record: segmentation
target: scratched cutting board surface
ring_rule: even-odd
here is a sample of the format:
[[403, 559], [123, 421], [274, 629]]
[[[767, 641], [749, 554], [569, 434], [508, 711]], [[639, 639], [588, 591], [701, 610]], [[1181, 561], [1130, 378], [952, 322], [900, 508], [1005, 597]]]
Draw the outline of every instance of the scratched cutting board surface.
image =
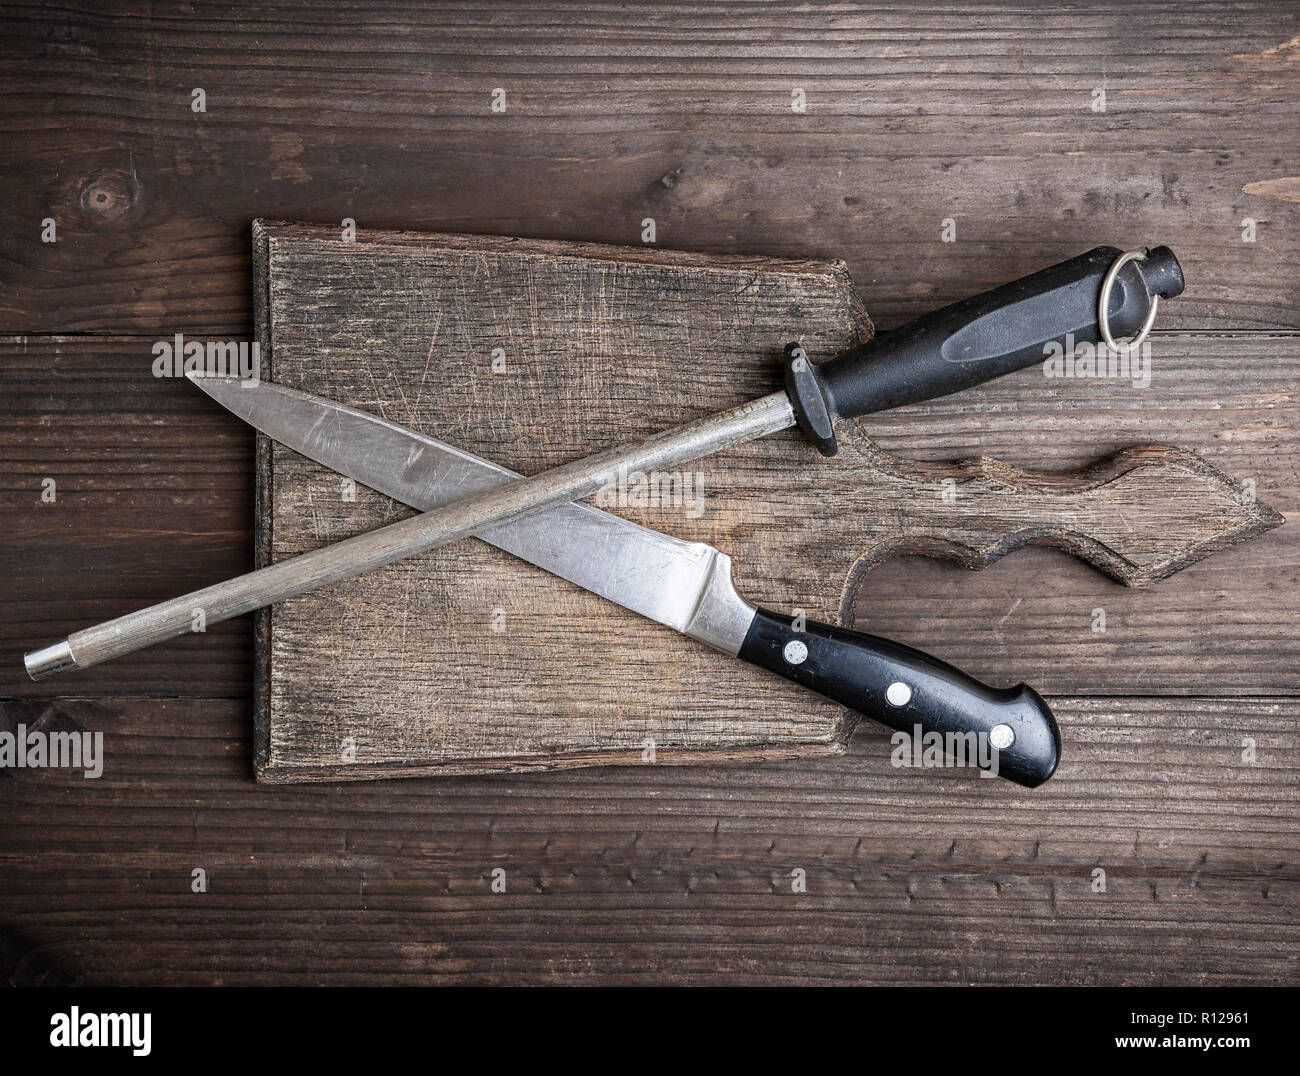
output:
[[[344, 402], [531, 473], [778, 388], [781, 347], [797, 337], [813, 354], [830, 353], [871, 337], [871, 324], [842, 263], [690, 255], [550, 242], [366, 232], [345, 244], [336, 228], [259, 224], [255, 230], [259, 333], [269, 378]], [[264, 780], [332, 779], [641, 760], [651, 740], [658, 759], [785, 756], [841, 751], [852, 721], [841, 708], [601, 600], [475, 539], [277, 605], [259, 623], [258, 774]], [[824, 465], [797, 434], [787, 433], [682, 468], [682, 494], [642, 507], [631, 483], [618, 513], [683, 538], [714, 543], [734, 554], [738, 584], [750, 599], [838, 621], [852, 551], [819, 548], [811, 475], [823, 490], [844, 461]], [[259, 555], [280, 559], [390, 522], [411, 512], [363, 486], [350, 499], [339, 475], [263, 438], [259, 443]]]
[[[254, 230], [257, 320], [266, 377], [355, 406], [530, 474], [775, 390], [783, 345], [797, 338], [816, 361], [871, 337], [872, 326], [842, 262], [714, 256], [490, 237], [364, 231], [350, 242], [334, 227], [257, 223]], [[845, 709], [601, 600], [477, 540], [470, 539], [283, 603], [259, 615], [255, 766], [262, 781], [324, 780], [616, 763], [748, 760], [841, 752], [858, 718]], [[1164, 445], [1134, 446], [1071, 475], [1033, 475], [992, 459], [930, 465], [886, 456], [851, 426], [841, 428], [841, 453], [826, 461], [791, 430], [679, 468], [651, 494], [631, 477], [614, 512], [685, 539], [710, 542], [733, 555], [737, 586], [750, 601], [817, 619], [851, 624], [858, 589], [871, 565], [900, 552], [942, 555], [979, 568], [1028, 540], [1053, 544], [1086, 558], [1122, 583], [1147, 584], [1281, 521], [1271, 508], [1243, 501], [1234, 482], [1190, 453]], [[258, 558], [264, 564], [389, 523], [411, 511], [263, 437], [258, 442]]]

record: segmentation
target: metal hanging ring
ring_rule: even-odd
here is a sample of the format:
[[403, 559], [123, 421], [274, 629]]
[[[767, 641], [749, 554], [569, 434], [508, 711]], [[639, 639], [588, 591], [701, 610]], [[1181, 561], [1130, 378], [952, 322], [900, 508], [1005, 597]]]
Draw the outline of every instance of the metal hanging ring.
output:
[[1157, 313], [1158, 295], [1150, 294], [1150, 309], [1146, 319], [1136, 336], [1120, 345], [1114, 340], [1110, 331], [1108, 311], [1109, 300], [1114, 283], [1121, 269], [1131, 261], [1145, 262], [1147, 256], [1144, 252], [1130, 251], [1120, 255], [1111, 265], [1103, 281], [1098, 303], [1098, 324], [1102, 339], [1112, 351], [1118, 351], [1121, 345], [1131, 348], [1139, 346], [1149, 334], [1153, 326]]

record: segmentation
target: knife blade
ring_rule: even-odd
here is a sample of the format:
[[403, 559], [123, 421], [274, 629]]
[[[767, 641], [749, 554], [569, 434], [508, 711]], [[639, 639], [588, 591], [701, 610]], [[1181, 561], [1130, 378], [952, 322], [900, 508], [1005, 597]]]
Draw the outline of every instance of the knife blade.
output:
[[[721, 651], [778, 673], [896, 729], [984, 736], [993, 773], [1031, 787], [1049, 778], [1059, 759], [1059, 735], [1049, 707], [1026, 685], [998, 691], [919, 651], [843, 627], [808, 622], [796, 632], [790, 618], [751, 605], [734, 588], [730, 557], [710, 544], [680, 540], [581, 502], [567, 502], [477, 534], [479, 538], [580, 587]], [[513, 480], [517, 473], [464, 450], [335, 401], [273, 383], [204, 376], [191, 379], [200, 389], [253, 427], [291, 449], [411, 507], [425, 511]]]
[[1050, 345], [1064, 347], [1134, 331], [1143, 338], [1153, 322], [1158, 296], [1178, 295], [1183, 287], [1181, 269], [1167, 246], [1143, 253], [1103, 247], [929, 315], [816, 367], [797, 344], [787, 348], [784, 390], [659, 434], [639, 444], [618, 446], [528, 478], [517, 478], [421, 514], [73, 633], [66, 639], [24, 655], [28, 672], [35, 680], [102, 662], [192, 631], [196, 623], [212, 624], [400, 560], [565, 502], [589, 497], [607, 484], [609, 474], [664, 469], [797, 425], [825, 456], [836, 452], [834, 421], [942, 396], [1045, 360]]
[[[730, 558], [710, 545], [685, 542], [613, 515], [585, 502], [566, 502], [525, 518], [480, 532], [480, 538], [589, 591], [735, 656], [754, 613], [730, 588]], [[270, 382], [243, 382], [232, 377], [192, 377], [197, 387], [248, 424], [295, 451], [422, 512], [503, 485], [520, 475], [486, 459], [339, 403]]]

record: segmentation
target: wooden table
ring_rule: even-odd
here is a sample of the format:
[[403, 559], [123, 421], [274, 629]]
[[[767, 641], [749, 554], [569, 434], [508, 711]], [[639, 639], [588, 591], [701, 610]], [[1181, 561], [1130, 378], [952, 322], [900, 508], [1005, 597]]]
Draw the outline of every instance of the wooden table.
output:
[[0, 460], [5, 503], [0, 728], [103, 731], [106, 771], [95, 781], [62, 769], [0, 769], [0, 966], [11, 983], [1296, 983], [1298, 947], [1300, 551], [1290, 525], [1198, 564], [1152, 590], [1127, 591], [1058, 552], [1026, 549], [977, 574], [913, 558], [875, 569], [860, 625], [938, 653], [987, 680], [1029, 679], [1049, 693], [1063, 723], [1069, 764], [1034, 794], [952, 773], [891, 770], [885, 733], [860, 730], [845, 757], [730, 768], [639, 767], [546, 774], [275, 788], [255, 785], [250, 769], [251, 623], [242, 620], [72, 676], [35, 685], [21, 671], [21, 650], [251, 566], [253, 434], [180, 382], [152, 377], [153, 344], [166, 338], [249, 339], [252, 329], [248, 225], [254, 216], [637, 244], [649, 230], [665, 248], [845, 258], [880, 329], [1098, 244], [1174, 246], [1190, 287], [1161, 313], [1151, 387], [1043, 394], [1041, 379], [1016, 377], [951, 401], [872, 420], [872, 438], [898, 455], [938, 461], [982, 452], [1037, 469], [1075, 467], [1129, 443], [1165, 439], [1196, 451], [1288, 515], [1300, 499], [1298, 256], [1300, 252], [1300, 13], [1289, 4], [1203, 5], [1101, 1], [1078, 7], [849, 5], [818, 13], [796, 4], [422, 5], [279, 4], [254, 10], [79, 4], [0, 7]]

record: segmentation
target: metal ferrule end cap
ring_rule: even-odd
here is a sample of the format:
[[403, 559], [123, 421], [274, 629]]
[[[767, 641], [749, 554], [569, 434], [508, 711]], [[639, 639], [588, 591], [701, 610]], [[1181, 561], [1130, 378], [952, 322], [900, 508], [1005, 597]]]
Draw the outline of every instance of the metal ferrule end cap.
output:
[[62, 671], [79, 668], [67, 639], [24, 654], [24, 661], [27, 672], [33, 680], [40, 681]]

